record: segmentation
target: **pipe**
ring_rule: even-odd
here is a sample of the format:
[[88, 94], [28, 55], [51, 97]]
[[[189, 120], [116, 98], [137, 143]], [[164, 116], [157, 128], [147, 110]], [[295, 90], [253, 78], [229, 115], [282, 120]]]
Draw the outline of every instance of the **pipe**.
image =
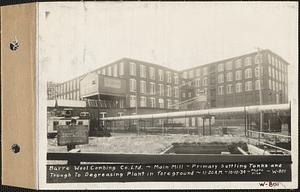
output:
[[111, 120], [128, 120], [145, 119], [149, 119], [154, 118], [152, 119], [163, 118], [175, 118], [196, 116], [215, 115], [229, 113], [233, 114], [237, 114], [241, 113], [245, 111], [249, 114], [253, 113], [257, 113], [261, 111], [265, 112], [269, 112], [286, 111], [290, 109], [290, 105], [288, 104], [276, 104], [272, 105], [261, 105], [251, 106], [233, 107], [227, 108], [207, 109], [201, 110], [187, 111], [183, 111], [164, 113], [151, 114], [137, 115], [130, 115], [118, 117], [110, 117], [100, 118], [104, 121]]

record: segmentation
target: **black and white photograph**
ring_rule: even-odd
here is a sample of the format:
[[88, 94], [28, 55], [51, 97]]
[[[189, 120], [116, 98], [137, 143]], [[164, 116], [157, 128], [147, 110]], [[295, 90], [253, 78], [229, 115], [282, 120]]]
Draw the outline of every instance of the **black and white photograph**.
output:
[[41, 177], [39, 181], [42, 188], [65, 189], [221, 189], [280, 189], [297, 187], [298, 173], [298, 9], [297, 2], [83, 2], [44, 2], [38, 4], [38, 70], [39, 86], [38, 117], [39, 173]]

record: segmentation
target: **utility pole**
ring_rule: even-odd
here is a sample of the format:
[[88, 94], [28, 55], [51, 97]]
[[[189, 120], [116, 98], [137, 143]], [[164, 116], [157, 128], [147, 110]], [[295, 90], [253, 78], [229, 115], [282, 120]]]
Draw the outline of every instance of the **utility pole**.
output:
[[[138, 95], [137, 86], [137, 82], [136, 85], [136, 101], [135, 106], [136, 104], [135, 109], [135, 113], [137, 116], [138, 108]], [[139, 120], [135, 120], [136, 122], [137, 134], [139, 135], [140, 134], [139, 131], [140, 133], [139, 126], [139, 122], [140, 124]]]
[[[259, 66], [259, 72], [258, 76], [259, 84], [259, 104], [262, 105], [263, 103], [262, 98], [263, 100], [262, 95], [262, 81], [261, 83], [262, 79], [261, 77], [262, 73], [261, 75], [262, 70], [262, 57], [261, 50], [258, 46], [256, 49], [257, 49], [257, 54], [261, 59], [259, 59], [258, 68]], [[263, 113], [264, 112], [260, 111], [260, 120], [259, 141], [260, 141], [261, 132], [263, 131]]]

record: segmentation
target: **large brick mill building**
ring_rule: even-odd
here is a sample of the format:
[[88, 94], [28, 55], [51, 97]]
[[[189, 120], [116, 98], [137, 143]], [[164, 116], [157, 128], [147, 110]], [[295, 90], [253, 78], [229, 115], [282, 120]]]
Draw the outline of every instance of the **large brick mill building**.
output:
[[92, 107], [94, 100], [101, 100], [100, 108], [111, 116], [139, 113], [137, 114], [164, 112], [178, 110], [189, 110], [209, 108], [218, 108], [251, 105], [288, 103], [288, 63], [278, 55], [269, 50], [261, 50], [261, 51], [248, 54], [219, 61], [180, 71], [168, 68], [155, 64], [128, 58], [124, 58], [97, 69], [81, 76], [62, 83], [56, 84], [55, 90], [48, 99], [69, 100], [87, 100]]

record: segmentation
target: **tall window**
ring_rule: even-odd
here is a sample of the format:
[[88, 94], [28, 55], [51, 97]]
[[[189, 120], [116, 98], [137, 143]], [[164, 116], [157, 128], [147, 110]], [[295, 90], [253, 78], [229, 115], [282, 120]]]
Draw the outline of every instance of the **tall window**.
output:
[[262, 54], [258, 53], [260, 54], [256, 54], [255, 57], [255, 64], [259, 64], [262, 63]]
[[176, 98], [179, 98], [179, 88], [178, 87], [174, 87], [174, 94]]
[[228, 81], [232, 81], [232, 72], [228, 72], [226, 75], [226, 80]]
[[227, 94], [231, 94], [232, 92], [232, 84], [228, 84], [227, 87]]
[[106, 69], [104, 67], [102, 70], [102, 75], [106, 75]]
[[279, 70], [282, 70], [282, 64], [280, 60], [279, 63]]
[[269, 78], [269, 89], [272, 90], [272, 82]]
[[163, 71], [159, 69], [158, 72], [159, 77], [159, 81], [163, 81], [164, 77], [163, 76]]
[[275, 62], [274, 59], [275, 61], [274, 57], [271, 57], [271, 63], [274, 67], [275, 63]]
[[272, 71], [271, 66], [268, 66], [268, 69], [269, 77], [272, 77]]
[[255, 67], [255, 77], [259, 77], [259, 67]]
[[256, 80], [255, 83], [255, 90], [260, 90], [260, 80]]
[[140, 98], [140, 107], [146, 107], [146, 97], [142, 96]]
[[151, 97], [150, 100], [150, 106], [151, 108], [155, 108], [156, 104], [155, 103], [155, 98]]
[[171, 86], [167, 85], [167, 96], [170, 97], [172, 96]]
[[281, 76], [281, 72], [279, 70], [278, 79], [281, 83], [282, 79]]
[[278, 91], [281, 91], [282, 90], [282, 86], [280, 82], [278, 85]]
[[249, 66], [252, 65], [252, 58], [250, 56], [246, 58], [245, 61], [245, 66]]
[[218, 83], [223, 83], [224, 81], [224, 75], [223, 74], [219, 74], [218, 77]]
[[203, 85], [206, 86], [208, 85], [208, 80], [206, 76], [203, 80]]
[[236, 93], [238, 93], [242, 92], [242, 83], [237, 83], [236, 86]]
[[247, 79], [248, 78], [252, 78], [252, 69], [251, 68], [247, 68], [245, 71], [245, 78]]
[[155, 94], [155, 83], [151, 82], [150, 83], [150, 94], [153, 94], [151, 95]]
[[110, 65], [108, 68], [108, 74], [106, 75], [111, 76], [112, 76], [112, 67]]
[[159, 86], [159, 94], [158, 92], [159, 96], [164, 96], [164, 85], [162, 84], [157, 85]]
[[232, 61], [227, 61], [225, 65], [227, 71], [228, 70], [232, 70]]
[[121, 62], [119, 64], [119, 75], [124, 75], [124, 64], [125, 63]]
[[155, 69], [152, 67], [150, 67], [149, 73], [150, 79], [155, 80]]
[[170, 83], [172, 82], [171, 72], [167, 71], [169, 72], [166, 72], [167, 76], [167, 82]]
[[218, 95], [223, 95], [224, 93], [224, 89], [223, 91], [224, 87], [222, 86], [218, 86]]
[[236, 71], [235, 81], [236, 80], [241, 80], [242, 78], [242, 72], [243, 71], [240, 70]]
[[130, 62], [130, 75], [135, 76], [136, 76], [136, 63], [132, 62]]
[[174, 72], [174, 82], [177, 86], [179, 83], [179, 79], [178, 74], [175, 74]]
[[164, 99], [160, 98], [158, 100], [159, 104], [159, 108], [164, 108]]
[[146, 91], [146, 82], [144, 81], [140, 81], [140, 93], [144, 93], [145, 95]]
[[271, 56], [272, 55], [268, 54], [268, 63], [271, 64]]
[[132, 92], [136, 92], [136, 80], [134, 79], [130, 79], [130, 91]]
[[186, 97], [186, 93], [184, 91], [182, 94], [182, 98], [185, 98]]
[[201, 82], [200, 78], [197, 78], [195, 81], [195, 83], [197, 87], [201, 86]]
[[242, 60], [241, 59], [237, 59], [236, 61], [235, 59], [235, 67], [236, 69], [241, 68], [242, 64]]
[[113, 66], [113, 76], [116, 77], [118, 76], [118, 70], [117, 72], [118, 68], [117, 64], [116, 64], [114, 65]]
[[221, 63], [219, 64], [218, 65], [218, 72], [220, 72], [224, 71], [224, 65], [225, 64]]
[[276, 57], [275, 62], [275, 67], [278, 68], [278, 61]]
[[252, 89], [252, 81], [247, 81], [245, 84], [245, 91], [251, 91]]
[[140, 77], [145, 78], [146, 78], [146, 67], [144, 65], [140, 65]]
[[136, 96], [134, 95], [130, 95], [130, 107], [136, 107]]

